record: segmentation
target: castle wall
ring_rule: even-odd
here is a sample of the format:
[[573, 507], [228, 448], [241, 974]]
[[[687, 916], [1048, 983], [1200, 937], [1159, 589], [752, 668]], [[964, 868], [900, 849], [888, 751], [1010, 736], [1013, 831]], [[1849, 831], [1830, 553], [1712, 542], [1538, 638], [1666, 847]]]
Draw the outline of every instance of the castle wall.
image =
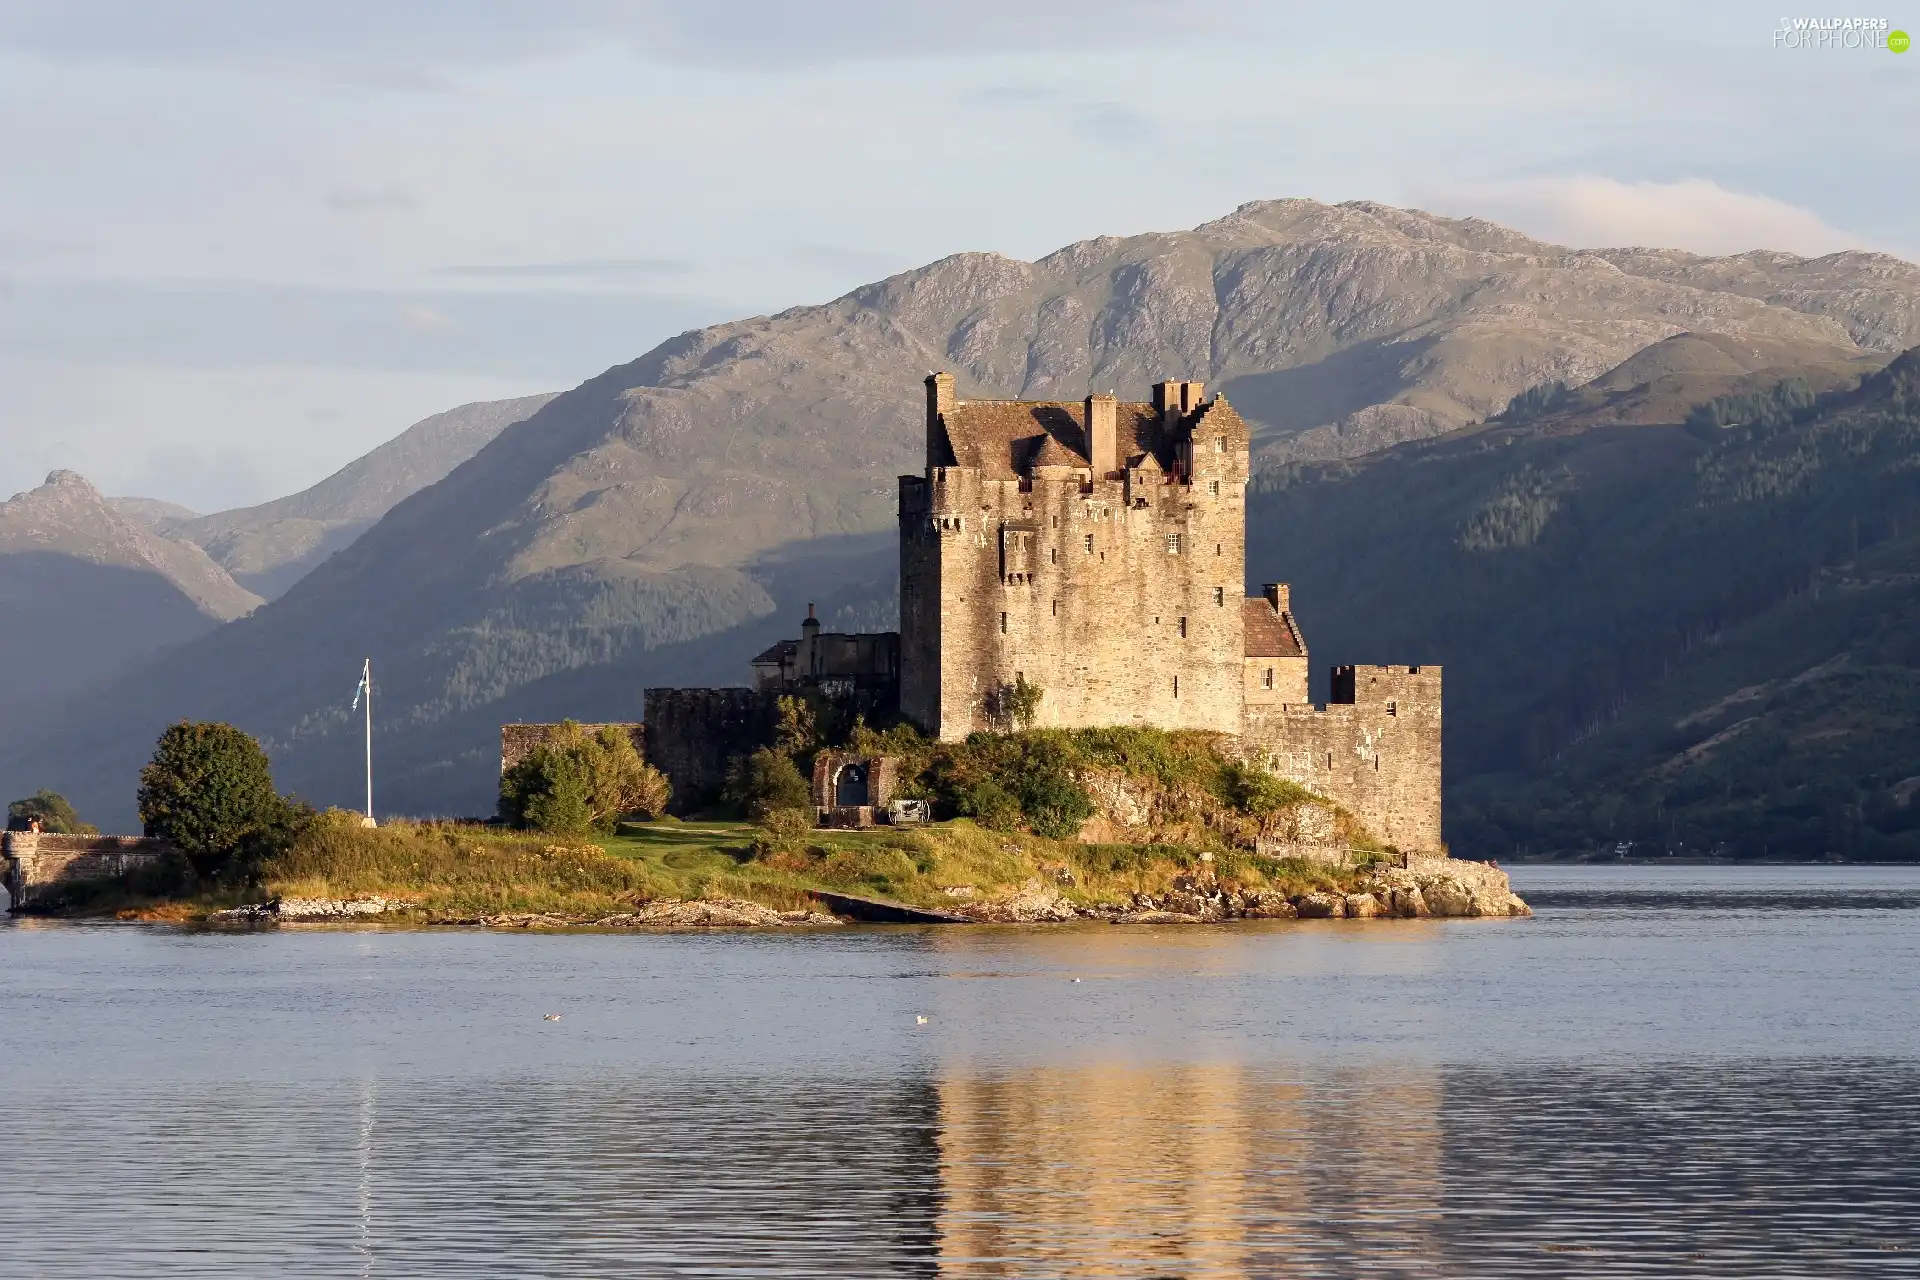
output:
[[[561, 726], [557, 723], [530, 724], [526, 723], [514, 723], [501, 726], [501, 771], [502, 775], [526, 758], [537, 747], [546, 743]], [[646, 732], [644, 724], [633, 722], [608, 722], [579, 725], [590, 733], [597, 733], [601, 728], [612, 727], [625, 732], [644, 759], [646, 755]]]
[[725, 781], [727, 764], [734, 755], [748, 753], [773, 741], [775, 697], [749, 688], [652, 688], [644, 690], [646, 758], [668, 776], [673, 789], [670, 810], [679, 815], [715, 802]]
[[[984, 480], [971, 468], [930, 468], [923, 517], [902, 516], [904, 709], [925, 728], [948, 740], [994, 726], [987, 712], [988, 695], [1022, 676], [1044, 690], [1035, 724], [1062, 727], [1132, 724], [1238, 732], [1243, 699], [1244, 449], [1214, 451], [1201, 441], [1192, 484], [1161, 477], [1091, 481], [1065, 469], [1030, 480]], [[930, 681], [921, 671], [929, 649], [937, 659], [937, 675]]]
[[1243, 664], [1243, 698], [1247, 708], [1269, 708], [1287, 704], [1303, 704], [1309, 701], [1309, 659], [1304, 657], [1246, 657]]
[[899, 477], [900, 567], [900, 667], [899, 705], [902, 716], [925, 729], [936, 730], [940, 723], [941, 689], [940, 649], [941, 643], [941, 540], [931, 522], [928, 480], [919, 476]]
[[0, 840], [0, 854], [4, 854], [4, 881], [13, 911], [53, 907], [69, 890], [169, 867], [182, 877], [190, 870], [183, 856], [168, 841], [140, 837], [71, 835], [9, 831]]
[[1248, 707], [1240, 745], [1244, 754], [1278, 774], [1333, 800], [1376, 836], [1403, 852], [1441, 853], [1441, 670], [1438, 666], [1413, 667], [1335, 667], [1333, 686], [1335, 700], [1321, 708], [1306, 704]]

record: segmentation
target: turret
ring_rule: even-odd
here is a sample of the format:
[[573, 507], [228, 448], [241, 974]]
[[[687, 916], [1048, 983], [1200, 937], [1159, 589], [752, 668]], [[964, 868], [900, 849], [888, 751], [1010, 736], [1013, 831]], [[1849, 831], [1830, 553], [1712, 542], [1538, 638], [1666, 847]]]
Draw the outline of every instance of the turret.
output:
[[926, 394], [926, 464], [929, 468], [953, 463], [951, 449], [942, 420], [945, 415], [952, 413], [956, 405], [955, 381], [953, 375], [944, 371], [931, 373], [925, 380]]

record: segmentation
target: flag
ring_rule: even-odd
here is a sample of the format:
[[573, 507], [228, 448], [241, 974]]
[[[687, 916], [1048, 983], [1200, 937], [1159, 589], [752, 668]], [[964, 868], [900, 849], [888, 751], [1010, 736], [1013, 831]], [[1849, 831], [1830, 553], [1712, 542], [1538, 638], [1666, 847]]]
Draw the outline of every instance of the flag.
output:
[[370, 661], [363, 669], [363, 673], [354, 696], [350, 711], [356, 711], [362, 696], [369, 693], [370, 667]]

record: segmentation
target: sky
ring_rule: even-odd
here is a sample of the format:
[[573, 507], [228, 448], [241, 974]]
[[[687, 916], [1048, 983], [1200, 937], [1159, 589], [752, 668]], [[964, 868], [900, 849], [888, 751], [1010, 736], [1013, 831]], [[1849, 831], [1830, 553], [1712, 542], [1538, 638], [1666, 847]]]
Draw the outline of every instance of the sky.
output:
[[[990, 250], [1028, 259], [1087, 236], [1188, 228], [1257, 198], [1368, 199], [1490, 219], [1568, 245], [1655, 244], [1714, 254], [1763, 247], [1811, 255], [1862, 247], [1920, 259], [1920, 50], [1780, 46], [1780, 15], [1742, 4], [1380, 4], [1333, 7], [1228, 0], [980, 0], [939, 6], [902, 0], [326, 0], [0, 0], [0, 494], [35, 486], [53, 467], [75, 468], [107, 492], [157, 497], [209, 512], [299, 490], [431, 413], [468, 401], [567, 388], [689, 327], [831, 299], [864, 282], [962, 250]], [[1920, 2], [1904, 0], [1888, 24], [1920, 32]]]

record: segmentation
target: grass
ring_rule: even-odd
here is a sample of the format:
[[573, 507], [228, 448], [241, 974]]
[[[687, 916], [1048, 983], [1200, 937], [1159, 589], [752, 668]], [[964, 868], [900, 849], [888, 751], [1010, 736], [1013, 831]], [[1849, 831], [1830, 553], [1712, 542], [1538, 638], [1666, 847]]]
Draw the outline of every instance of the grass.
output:
[[[814, 905], [811, 890], [824, 889], [930, 907], [952, 907], [957, 899], [989, 900], [1039, 882], [1080, 906], [1128, 903], [1136, 893], [1163, 894], [1211, 857], [1215, 876], [1229, 888], [1272, 888], [1290, 895], [1313, 890], [1349, 890], [1358, 875], [1351, 869], [1176, 845], [1083, 844], [986, 829], [965, 818], [924, 828], [813, 832], [785, 841], [742, 822], [665, 820], [623, 824], [617, 834], [580, 841], [467, 824], [396, 822], [377, 829], [363, 829], [352, 815], [327, 816], [260, 871], [262, 897], [346, 899], [380, 897], [411, 904], [401, 919], [455, 921], [517, 915], [545, 915], [585, 921], [621, 914], [653, 900], [741, 898], [786, 911]], [[116, 897], [89, 912], [152, 920], [183, 920], [238, 903], [243, 895], [227, 891]]]

